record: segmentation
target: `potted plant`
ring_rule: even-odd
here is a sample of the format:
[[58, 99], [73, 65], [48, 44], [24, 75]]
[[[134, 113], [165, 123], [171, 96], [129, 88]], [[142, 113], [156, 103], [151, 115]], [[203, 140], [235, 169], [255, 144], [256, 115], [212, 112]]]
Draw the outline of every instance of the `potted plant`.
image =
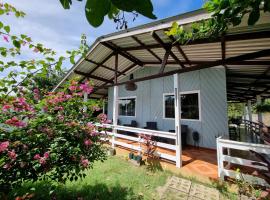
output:
[[107, 151], [107, 155], [110, 156], [114, 156], [116, 153], [115, 149], [111, 147], [108, 147]]

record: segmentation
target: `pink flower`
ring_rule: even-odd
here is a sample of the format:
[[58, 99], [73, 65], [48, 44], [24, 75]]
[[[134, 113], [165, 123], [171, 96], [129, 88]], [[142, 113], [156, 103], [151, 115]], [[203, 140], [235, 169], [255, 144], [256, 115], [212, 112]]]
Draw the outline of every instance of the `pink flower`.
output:
[[3, 38], [4, 41], [9, 42], [9, 40], [8, 36], [4, 35]]
[[16, 160], [17, 155], [13, 149], [12, 151], [8, 151], [8, 156], [11, 158], [9, 159]]
[[88, 94], [89, 94], [93, 91], [93, 87], [90, 85], [88, 81], [84, 82], [86, 83], [81, 84], [79, 88], [84, 92]]
[[4, 165], [3, 168], [9, 170], [11, 167], [12, 166], [8, 163]]
[[5, 105], [2, 107], [2, 111], [6, 112], [7, 111], [12, 107], [9, 105]]
[[95, 127], [95, 125], [93, 123], [89, 122], [87, 124], [88, 129], [89, 128], [94, 129]]
[[44, 154], [44, 158], [48, 159], [50, 155], [49, 152], [45, 152]]
[[34, 51], [36, 53], [40, 52], [39, 51], [39, 49], [38, 48], [34, 48], [33, 52]]
[[93, 106], [92, 109], [94, 111], [100, 111], [101, 109], [97, 106]]
[[34, 156], [34, 160], [39, 160], [41, 158], [39, 154], [37, 154]]
[[81, 165], [85, 168], [87, 168], [89, 165], [89, 160], [87, 159], [82, 159], [81, 161]]
[[45, 165], [46, 163], [46, 158], [45, 157], [41, 157], [39, 160], [39, 162], [41, 165]]
[[59, 121], [64, 121], [64, 116], [62, 115], [58, 115], [57, 117]]
[[73, 85], [71, 85], [70, 87], [69, 85], [69, 90], [72, 91], [73, 91], [77, 90], [77, 86]]
[[107, 123], [107, 115], [103, 113], [102, 113], [98, 115], [97, 118], [100, 122], [101, 123]]
[[92, 145], [92, 141], [88, 139], [84, 140], [84, 145], [87, 146], [87, 147]]
[[0, 153], [6, 150], [7, 150], [8, 146], [9, 146], [9, 142], [7, 141], [0, 143]]

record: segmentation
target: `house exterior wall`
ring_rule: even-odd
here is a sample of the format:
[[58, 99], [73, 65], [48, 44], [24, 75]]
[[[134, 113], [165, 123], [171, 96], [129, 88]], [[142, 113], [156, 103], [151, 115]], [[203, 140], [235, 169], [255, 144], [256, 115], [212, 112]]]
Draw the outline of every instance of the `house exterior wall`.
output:
[[[181, 120], [181, 124], [188, 125], [189, 129], [188, 140], [188, 144], [193, 145], [192, 134], [193, 131], [198, 131], [200, 135], [200, 141], [199, 145], [202, 147], [211, 148], [216, 148], [216, 137], [222, 135], [227, 135], [227, 108], [226, 85], [226, 75], [224, 67], [206, 69], [180, 74], [180, 92], [199, 90], [200, 92], [200, 99], [201, 119], [200, 121], [190, 120]], [[119, 86], [119, 97], [127, 97], [136, 96], [136, 117], [127, 117], [119, 116], [120, 124], [130, 124], [131, 120], [136, 120], [138, 124], [138, 127], [145, 127], [147, 121], [153, 121], [157, 122], [158, 129], [166, 131], [173, 130], [175, 129], [175, 124], [174, 119], [163, 119], [163, 93], [173, 93], [173, 76], [169, 76], [137, 83], [137, 91], [127, 91], [124, 85]], [[159, 68], [153, 67], [148, 67], [137, 71], [134, 74], [134, 78], [138, 78], [158, 73]], [[108, 101], [108, 118], [112, 120], [113, 100], [113, 88], [109, 88]]]

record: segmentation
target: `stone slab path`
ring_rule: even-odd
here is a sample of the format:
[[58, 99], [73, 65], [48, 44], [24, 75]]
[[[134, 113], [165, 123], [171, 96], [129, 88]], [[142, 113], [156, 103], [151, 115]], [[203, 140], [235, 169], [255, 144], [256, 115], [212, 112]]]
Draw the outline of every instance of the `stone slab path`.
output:
[[213, 188], [208, 187], [201, 184], [195, 183], [193, 183], [189, 180], [188, 180], [173, 176], [173, 177], [169, 178], [167, 182], [164, 187], [159, 190], [161, 195], [161, 200], [220, 200], [220, 196], [219, 191]]

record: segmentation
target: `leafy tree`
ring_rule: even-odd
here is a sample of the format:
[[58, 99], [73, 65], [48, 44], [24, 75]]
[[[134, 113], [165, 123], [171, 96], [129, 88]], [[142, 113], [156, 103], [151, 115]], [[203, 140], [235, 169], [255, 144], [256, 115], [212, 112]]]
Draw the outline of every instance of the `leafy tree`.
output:
[[219, 36], [223, 34], [227, 31], [230, 26], [236, 26], [240, 24], [244, 16], [248, 14], [248, 25], [253, 25], [259, 20], [261, 12], [270, 12], [270, 0], [244, 0], [246, 1], [238, 0], [207, 0], [203, 7], [213, 16], [209, 19], [204, 20], [192, 24], [191, 28], [184, 29], [184, 27], [174, 23], [171, 29], [166, 33], [170, 36], [174, 36], [182, 45], [192, 40], [204, 38], [211, 38]]
[[[95, 0], [87, 0], [85, 6], [85, 14], [88, 21], [92, 26], [96, 27], [100, 26], [103, 22], [104, 21], [104, 17], [106, 16], [110, 19], [111, 19], [115, 20], [113, 21], [120, 24], [120, 28], [127, 28], [127, 21], [125, 18], [124, 12], [126, 12], [133, 13], [136, 18], [138, 12], [140, 14], [152, 19], [156, 19], [156, 17], [153, 13], [153, 6], [151, 0]], [[64, 9], [69, 9], [72, 4], [72, 0], [60, 0], [61, 3]], [[81, 0], [76, 0], [79, 1], [83, 1]]]
[[245, 104], [243, 103], [236, 103], [228, 102], [228, 115], [229, 119], [242, 117], [244, 114], [244, 110]]

